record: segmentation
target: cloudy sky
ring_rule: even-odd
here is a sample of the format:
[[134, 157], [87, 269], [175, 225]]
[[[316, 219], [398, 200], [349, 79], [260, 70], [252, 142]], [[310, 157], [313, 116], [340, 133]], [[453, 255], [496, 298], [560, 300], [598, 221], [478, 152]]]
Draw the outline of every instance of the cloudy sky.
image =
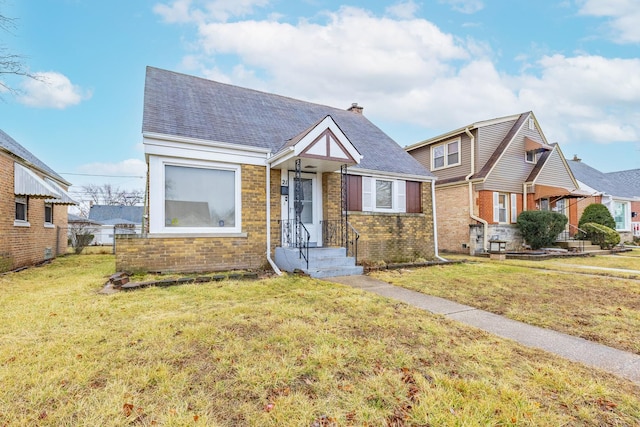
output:
[[281, 0], [42, 0], [0, 0], [0, 15], [15, 18], [14, 26], [0, 33], [0, 45], [8, 52], [22, 55], [24, 64], [43, 81], [0, 76], [4, 83], [20, 90], [17, 94], [0, 91], [0, 128], [76, 185], [109, 183], [126, 187], [143, 187], [145, 169], [141, 141], [141, 121], [145, 66], [149, 65], [342, 108], [358, 101], [366, 116], [403, 146], [479, 121], [533, 110], [549, 142], [559, 142], [567, 158], [576, 154], [588, 164], [604, 172], [640, 168], [640, 24], [640, 11], [635, 0], [544, 0], [532, 1], [454, 0], [366, 1]]

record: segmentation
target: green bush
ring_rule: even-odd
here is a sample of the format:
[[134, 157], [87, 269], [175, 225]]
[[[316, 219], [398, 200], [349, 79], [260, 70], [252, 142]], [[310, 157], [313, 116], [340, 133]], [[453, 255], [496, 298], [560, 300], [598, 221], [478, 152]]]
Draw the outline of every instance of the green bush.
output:
[[604, 249], [609, 249], [619, 244], [621, 239], [619, 233], [609, 227], [596, 223], [585, 223], [580, 228], [586, 231], [588, 240]]
[[526, 243], [533, 249], [538, 249], [546, 246], [550, 246], [554, 244], [559, 234], [564, 230], [568, 220], [566, 216], [557, 212], [543, 211], [524, 211], [517, 217], [517, 225]]
[[583, 229], [583, 224], [590, 223], [594, 223], [602, 225], [615, 230], [615, 221], [608, 209], [602, 204], [595, 203], [587, 206], [584, 211], [579, 221], [578, 227]]

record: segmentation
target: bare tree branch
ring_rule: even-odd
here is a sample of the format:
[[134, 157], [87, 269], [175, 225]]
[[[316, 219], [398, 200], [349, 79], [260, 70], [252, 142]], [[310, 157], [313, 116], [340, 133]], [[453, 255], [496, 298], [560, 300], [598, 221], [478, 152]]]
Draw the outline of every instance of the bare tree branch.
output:
[[[39, 81], [43, 81], [43, 79], [36, 74], [31, 73], [26, 66], [24, 62], [25, 57], [10, 52], [4, 45], [0, 44], [0, 77], [3, 75], [12, 75], [30, 78]], [[12, 29], [16, 28], [15, 18], [10, 18], [0, 14], [0, 29], [12, 35]], [[3, 91], [7, 91], [13, 94], [19, 93], [19, 90], [11, 86], [0, 78], [0, 95]]]

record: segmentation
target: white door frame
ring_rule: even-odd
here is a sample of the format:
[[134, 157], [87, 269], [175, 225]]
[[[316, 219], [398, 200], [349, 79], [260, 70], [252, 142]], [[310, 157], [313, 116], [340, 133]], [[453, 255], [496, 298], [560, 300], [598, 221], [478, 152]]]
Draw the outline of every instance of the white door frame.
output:
[[[311, 224], [304, 223], [310, 234], [310, 242], [311, 246], [322, 246], [322, 232], [321, 221], [323, 213], [322, 206], [322, 175], [318, 173], [308, 173], [302, 172], [300, 177], [312, 180], [312, 204], [313, 208]], [[295, 187], [294, 182], [295, 172], [282, 170], [281, 175], [281, 185], [288, 188], [288, 195], [282, 195], [281, 208], [282, 221], [292, 220], [296, 218], [293, 209], [295, 197]]]

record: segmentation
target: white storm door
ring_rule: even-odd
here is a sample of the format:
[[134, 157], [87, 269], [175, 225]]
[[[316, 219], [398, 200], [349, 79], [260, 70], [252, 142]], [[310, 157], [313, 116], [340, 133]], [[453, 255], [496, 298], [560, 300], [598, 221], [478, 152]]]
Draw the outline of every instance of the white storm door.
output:
[[[301, 202], [300, 206], [301, 210], [300, 215], [301, 220], [310, 235], [310, 246], [321, 246], [322, 241], [321, 237], [320, 217], [321, 219], [321, 201], [319, 198], [320, 193], [319, 188], [317, 174], [301, 173], [301, 187], [302, 193], [300, 196]], [[295, 205], [296, 196], [295, 179], [295, 173], [289, 172], [289, 218], [292, 222], [296, 218]]]

